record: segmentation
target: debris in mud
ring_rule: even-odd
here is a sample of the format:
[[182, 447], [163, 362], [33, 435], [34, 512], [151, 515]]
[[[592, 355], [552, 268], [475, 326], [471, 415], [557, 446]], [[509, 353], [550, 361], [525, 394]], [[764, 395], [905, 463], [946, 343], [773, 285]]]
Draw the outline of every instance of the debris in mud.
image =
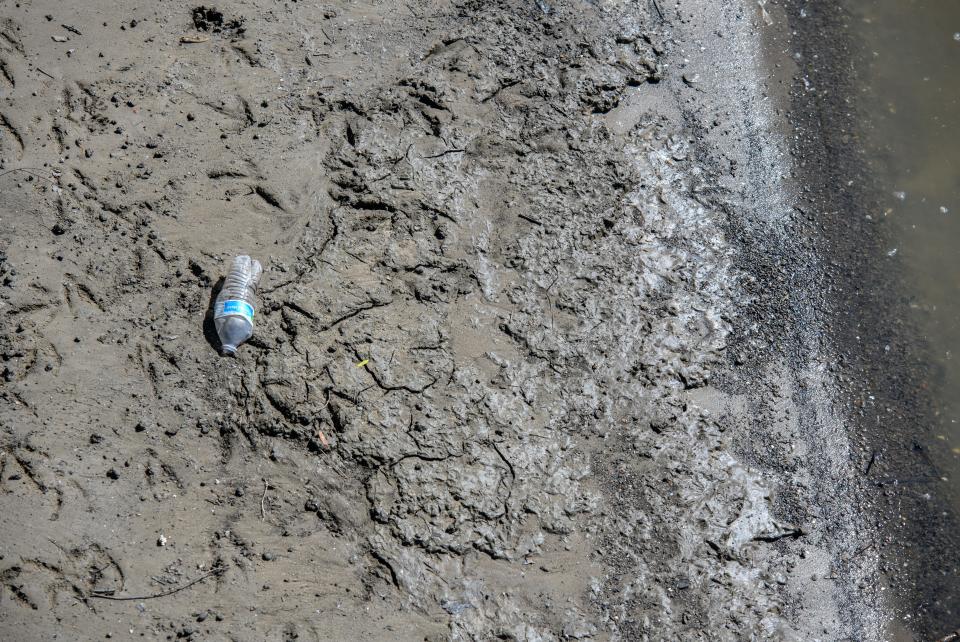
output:
[[240, 255], [235, 258], [217, 296], [214, 308], [214, 322], [221, 346], [221, 351], [228, 356], [234, 354], [240, 344], [250, 339], [254, 330], [255, 294], [262, 272], [261, 264], [246, 255]]
[[234, 36], [241, 36], [245, 33], [244, 18], [235, 18], [227, 20], [222, 12], [214, 7], [199, 6], [192, 9], [192, 19], [195, 28], [199, 31], [214, 33], [222, 33]]

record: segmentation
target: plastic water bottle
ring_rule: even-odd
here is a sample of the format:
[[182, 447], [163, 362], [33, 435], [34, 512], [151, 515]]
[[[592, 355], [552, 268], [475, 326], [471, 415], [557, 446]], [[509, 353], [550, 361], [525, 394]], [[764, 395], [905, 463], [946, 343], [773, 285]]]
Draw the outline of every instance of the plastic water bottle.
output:
[[262, 273], [262, 268], [259, 262], [246, 255], [242, 255], [235, 258], [215, 303], [214, 321], [224, 354], [233, 355], [239, 345], [252, 336], [254, 324], [254, 301], [255, 291]]

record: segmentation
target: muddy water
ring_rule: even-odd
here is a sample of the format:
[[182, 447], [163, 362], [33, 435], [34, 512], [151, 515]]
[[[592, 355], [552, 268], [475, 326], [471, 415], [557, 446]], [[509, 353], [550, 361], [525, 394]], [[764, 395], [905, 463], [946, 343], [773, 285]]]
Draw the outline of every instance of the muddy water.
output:
[[891, 233], [887, 265], [903, 267], [912, 300], [913, 321], [924, 334], [923, 340], [930, 350], [932, 373], [929, 383], [935, 399], [936, 428], [923, 445], [929, 448], [946, 482], [955, 505], [960, 506], [960, 2], [937, 0], [846, 0], [853, 19], [851, 29], [860, 36], [867, 55], [858, 72], [864, 81], [857, 106], [865, 115], [864, 130], [872, 171], [881, 188], [881, 208], [871, 215]]

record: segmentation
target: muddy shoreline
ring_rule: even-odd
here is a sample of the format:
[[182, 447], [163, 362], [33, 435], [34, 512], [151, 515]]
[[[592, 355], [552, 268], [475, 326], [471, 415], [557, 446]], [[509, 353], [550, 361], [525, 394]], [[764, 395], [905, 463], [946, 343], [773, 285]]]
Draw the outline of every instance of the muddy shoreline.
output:
[[859, 449], [853, 464], [861, 469], [861, 508], [879, 527], [880, 539], [869, 544], [880, 556], [880, 569], [894, 612], [887, 634], [896, 639], [938, 639], [956, 627], [959, 601], [960, 526], [941, 475], [922, 442], [936, 431], [930, 388], [932, 358], [909, 311], [912, 298], [902, 279], [903, 269], [889, 253], [891, 239], [879, 216], [888, 187], [877, 183], [869, 168], [863, 125], [869, 120], [860, 114], [856, 99], [862, 58], [870, 55], [849, 31], [850, 17], [841, 6], [819, 8], [800, 18], [802, 3], [788, 3], [792, 28], [799, 34], [802, 54], [801, 75], [793, 86], [793, 112], [798, 123], [797, 157], [806, 160], [800, 171], [807, 187], [805, 209], [822, 231], [820, 246], [828, 272], [824, 302], [831, 311], [831, 341], [840, 360], [837, 368], [847, 415], [854, 421]]
[[[0, 549], [0, 627], [25, 639], [47, 639], [68, 629], [77, 638], [482, 640], [883, 639], [890, 606], [878, 574], [883, 546], [907, 546], [916, 531], [899, 531], [889, 545], [875, 519], [881, 497], [902, 501], [861, 472], [888, 475], [893, 455], [869, 464], [876, 442], [861, 447], [846, 396], [857, 359], [832, 297], [857, 273], [832, 275], [821, 257], [853, 252], [852, 236], [825, 247], [836, 220], [802, 204], [804, 195], [849, 169], [798, 175], [790, 157], [791, 117], [812, 124], [780, 53], [789, 40], [787, 8], [750, 2], [490, 3], [412, 2], [397, 10], [379, 4], [231, 2], [200, 8], [185, 2], [144, 5], [97, 0], [81, 11], [39, 1], [3, 7], [0, 58], [3, 64], [0, 268], [3, 372]], [[233, 359], [222, 359], [204, 325], [218, 277], [241, 248], [265, 264], [255, 336]]]

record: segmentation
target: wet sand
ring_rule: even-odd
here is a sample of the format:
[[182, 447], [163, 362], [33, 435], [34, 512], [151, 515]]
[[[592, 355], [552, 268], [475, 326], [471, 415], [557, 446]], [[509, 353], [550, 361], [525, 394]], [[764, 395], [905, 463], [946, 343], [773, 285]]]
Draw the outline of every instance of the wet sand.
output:
[[[0, 412], [0, 631], [22, 638], [221, 640], [884, 639], [896, 606], [880, 577], [882, 538], [873, 504], [880, 491], [862, 474], [870, 459], [839, 363], [821, 223], [803, 201], [811, 182], [791, 156], [794, 68], [782, 67], [790, 17], [782, 7], [696, 1], [619, 3], [222, 3], [206, 7], [97, 0], [79, 9], [41, 0], [0, 9], [0, 251], [0, 337], [3, 359]], [[232, 256], [244, 251], [265, 264], [254, 337], [234, 359], [219, 357], [209, 306]]]

